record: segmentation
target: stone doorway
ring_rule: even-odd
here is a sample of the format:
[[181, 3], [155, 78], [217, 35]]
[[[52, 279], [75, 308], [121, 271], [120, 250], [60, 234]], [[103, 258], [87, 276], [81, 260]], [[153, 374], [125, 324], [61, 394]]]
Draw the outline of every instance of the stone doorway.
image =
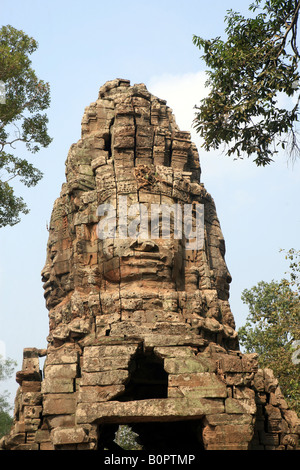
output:
[[204, 450], [202, 438], [202, 421], [198, 419], [192, 420], [149, 422], [130, 423], [127, 425], [115, 423], [111, 424], [102, 423], [98, 427], [98, 450], [120, 451], [127, 450], [137, 450], [157, 452], [168, 452], [172, 451], [177, 453], [189, 451], [200, 451]]

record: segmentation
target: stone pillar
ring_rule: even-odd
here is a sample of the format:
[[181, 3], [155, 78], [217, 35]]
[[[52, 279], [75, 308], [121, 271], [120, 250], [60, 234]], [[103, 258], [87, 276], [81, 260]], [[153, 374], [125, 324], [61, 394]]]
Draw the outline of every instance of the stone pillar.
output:
[[42, 395], [41, 390], [42, 374], [39, 363], [39, 357], [46, 356], [46, 350], [39, 350], [35, 348], [25, 348], [23, 352], [23, 357], [22, 370], [16, 373], [16, 380], [19, 386], [15, 400], [14, 418], [13, 425], [10, 435], [3, 438], [1, 443], [5, 448], [19, 450], [38, 450], [39, 447], [35, 440], [36, 433], [41, 424], [42, 414]]
[[80, 368], [81, 348], [75, 343], [67, 343], [58, 348], [49, 348], [45, 365], [45, 377], [42, 384], [43, 402], [43, 411], [44, 421], [47, 425], [51, 444], [53, 449], [65, 450], [63, 449], [73, 450], [79, 448], [86, 449], [90, 449], [88, 434], [84, 428], [76, 426], [76, 412], [78, 389], [78, 382], [80, 379]]

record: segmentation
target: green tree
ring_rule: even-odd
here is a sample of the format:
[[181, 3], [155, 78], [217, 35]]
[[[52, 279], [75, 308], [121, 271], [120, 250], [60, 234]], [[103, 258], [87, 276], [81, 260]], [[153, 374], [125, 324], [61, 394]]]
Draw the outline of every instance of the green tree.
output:
[[[49, 136], [47, 131], [48, 117], [42, 112], [50, 106], [50, 93], [49, 84], [37, 78], [35, 71], [31, 67], [30, 55], [38, 48], [37, 42], [23, 32], [8, 25], [0, 28], [0, 173], [0, 226], [13, 225], [19, 222], [21, 212], [26, 215], [29, 211], [22, 197], [17, 197], [11, 184], [12, 180], [16, 178], [28, 187], [35, 186], [42, 177], [42, 173], [27, 160], [22, 153], [28, 151], [32, 153], [38, 152], [41, 147], [47, 147], [52, 140]], [[17, 145], [19, 156], [15, 155]]]
[[[6, 390], [0, 394], [0, 439], [4, 435], [8, 433], [12, 423], [12, 417], [10, 416], [11, 406], [8, 401], [9, 395]], [[16, 362], [11, 359], [3, 359], [0, 355], [0, 381], [3, 381], [11, 377], [14, 371], [14, 367], [16, 366]]]
[[[237, 158], [253, 156], [256, 166], [265, 166], [271, 163], [279, 148], [287, 148], [291, 159], [295, 159], [300, 153], [297, 138], [297, 124], [299, 108], [299, 55], [297, 47], [297, 27], [299, 15], [300, 1], [290, 0], [257, 0], [249, 6], [250, 19], [229, 9], [225, 18], [227, 39], [223, 41], [220, 36], [209, 40], [193, 35], [193, 43], [205, 53], [202, 57], [209, 69], [207, 84], [210, 93], [196, 107], [194, 127], [204, 140], [203, 146], [206, 150], [217, 149], [224, 144], [228, 156], [233, 155]], [[296, 101], [292, 104], [285, 106], [279, 104], [278, 97], [293, 97], [298, 94]]]
[[266, 282], [262, 281], [250, 289], [245, 289], [242, 294], [242, 300], [248, 307], [250, 312], [245, 325], [238, 332], [241, 345], [248, 352], [255, 352], [259, 354], [259, 363], [261, 368], [272, 368], [278, 380], [282, 391], [291, 408], [300, 414], [300, 386], [299, 382], [300, 362], [296, 348], [300, 348], [300, 296], [299, 287], [300, 253], [295, 250], [290, 250], [286, 256], [290, 261], [290, 279], [284, 279], [277, 281]]
[[134, 433], [130, 426], [126, 425], [120, 425], [117, 432], [116, 431], [115, 441], [122, 449], [127, 450], [142, 450], [142, 446], [138, 443], [138, 434]]

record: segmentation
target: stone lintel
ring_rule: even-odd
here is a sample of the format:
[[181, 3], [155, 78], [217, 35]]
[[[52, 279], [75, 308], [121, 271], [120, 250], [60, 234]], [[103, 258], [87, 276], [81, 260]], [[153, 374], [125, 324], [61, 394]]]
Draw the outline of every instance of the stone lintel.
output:
[[133, 422], [148, 422], [175, 421], [195, 419], [199, 419], [206, 415], [218, 413], [224, 413], [224, 405], [223, 400], [199, 398], [195, 399], [179, 398], [170, 398], [166, 399], [153, 399], [125, 402], [112, 401], [108, 403], [80, 403], [77, 405], [76, 416], [78, 424], [98, 422], [126, 424]]

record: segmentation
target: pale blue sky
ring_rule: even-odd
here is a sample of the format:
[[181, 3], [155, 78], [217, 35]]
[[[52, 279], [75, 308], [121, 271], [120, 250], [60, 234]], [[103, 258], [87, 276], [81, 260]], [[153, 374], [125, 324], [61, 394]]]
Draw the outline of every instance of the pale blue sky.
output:
[[[15, 186], [17, 192], [24, 197], [31, 211], [17, 226], [0, 229], [0, 350], [19, 362], [17, 369], [21, 368], [23, 347], [47, 347], [48, 317], [44, 302], [40, 273], [45, 261], [48, 233], [46, 229], [54, 201], [59, 195], [64, 178], [64, 167], [69, 147], [80, 138], [80, 125], [84, 108], [97, 99], [99, 87], [107, 81], [118, 77], [128, 79], [133, 83], [145, 83], [150, 92], [166, 100], [175, 113], [177, 122], [182, 130], [192, 130], [193, 107], [204, 95], [204, 62], [200, 60], [201, 53], [192, 43], [193, 33], [207, 38], [223, 35], [226, 10], [231, 8], [246, 13], [250, 1], [218, 0], [211, 2], [195, 0], [111, 1], [58, 1], [44, 2], [36, 0], [16, 1], [1, 0], [1, 25], [10, 24], [38, 40], [39, 48], [32, 56], [33, 67], [40, 78], [50, 83], [52, 100], [49, 112], [49, 131], [54, 140], [50, 147], [39, 152], [36, 156], [26, 155], [44, 174], [44, 178], [36, 188], [26, 189], [19, 185]], [[242, 290], [251, 287], [261, 280], [269, 281], [283, 277], [288, 265], [279, 249], [299, 248], [300, 218], [299, 208], [300, 192], [299, 161], [292, 167], [287, 167], [285, 155], [268, 168], [258, 168], [250, 161], [234, 161], [218, 152], [208, 154], [200, 148], [200, 141], [193, 131], [193, 139], [198, 146], [202, 171], [201, 180], [214, 199], [227, 247], [226, 260], [233, 279], [231, 286], [231, 306], [238, 328], [246, 321], [247, 309], [240, 300]], [[17, 385], [13, 380], [9, 386], [13, 399]]]

